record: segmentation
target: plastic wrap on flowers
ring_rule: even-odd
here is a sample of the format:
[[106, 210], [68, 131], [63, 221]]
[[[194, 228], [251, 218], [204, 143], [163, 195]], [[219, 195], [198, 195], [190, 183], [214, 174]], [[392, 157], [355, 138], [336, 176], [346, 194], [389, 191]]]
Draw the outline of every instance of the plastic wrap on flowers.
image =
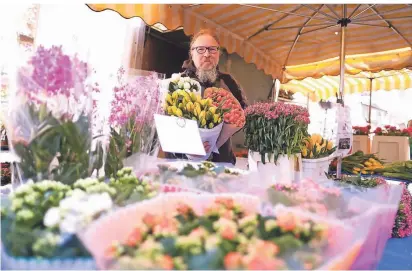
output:
[[[358, 187], [331, 182], [327, 188], [312, 181], [303, 181], [298, 185], [292, 185], [288, 186], [280, 185], [275, 185], [268, 190], [268, 199], [271, 204], [282, 204], [286, 206], [293, 206], [322, 216], [331, 217], [344, 221], [347, 225], [351, 225], [366, 237], [365, 242], [360, 249], [359, 256], [353, 264], [352, 269], [375, 269], [382, 255], [386, 242], [390, 237], [391, 230], [398, 206], [400, 191], [399, 187], [383, 185], [373, 188], [358, 190], [358, 194], [354, 193]], [[270, 205], [266, 210], [271, 210]]]
[[[160, 97], [161, 93], [159, 82], [165, 76], [154, 72], [139, 70], [129, 70], [127, 74], [123, 68], [119, 68], [117, 79], [118, 81], [113, 90], [114, 97], [111, 103], [111, 110], [109, 119], [110, 129], [110, 136], [105, 163], [105, 172], [106, 176], [111, 176], [126, 164], [135, 167], [133, 164], [134, 159], [132, 156], [138, 153], [153, 154], [157, 157], [158, 148], [158, 144], [156, 136], [156, 131], [154, 123], [154, 113], [162, 113]], [[131, 161], [126, 161], [130, 158]]]
[[175, 193], [161, 196], [154, 199], [120, 209], [94, 222], [81, 236], [82, 241], [93, 255], [99, 268], [106, 269], [277, 269], [347, 269], [357, 255], [360, 239], [354, 230], [336, 221], [314, 216], [307, 213], [303, 215], [298, 210], [290, 209], [285, 212], [279, 212], [276, 217], [265, 217], [258, 215], [260, 201], [258, 197], [242, 194], [198, 195], [190, 193]]
[[10, 97], [9, 117], [6, 124], [12, 150], [20, 159], [18, 166], [19, 177], [24, 181], [30, 179], [37, 181], [44, 179], [52, 179], [61, 181], [65, 183], [70, 183], [80, 178], [89, 176], [93, 170], [93, 166], [90, 162], [90, 156], [95, 154], [91, 153], [91, 134], [90, 115], [92, 106], [88, 82], [89, 66], [75, 55], [71, 56], [64, 53], [63, 48], [55, 46], [48, 48], [40, 46], [27, 64], [17, 69], [16, 91]]
[[231, 192], [228, 188], [232, 182], [235, 182], [243, 177], [247, 172], [237, 169], [227, 167], [218, 163], [206, 162], [197, 163], [195, 162], [182, 161], [168, 162], [162, 162], [159, 160], [156, 164], [157, 170], [149, 170], [146, 175], [148, 175], [156, 181], [164, 185], [168, 185], [177, 186], [195, 191], [201, 191], [209, 193], [218, 193]]

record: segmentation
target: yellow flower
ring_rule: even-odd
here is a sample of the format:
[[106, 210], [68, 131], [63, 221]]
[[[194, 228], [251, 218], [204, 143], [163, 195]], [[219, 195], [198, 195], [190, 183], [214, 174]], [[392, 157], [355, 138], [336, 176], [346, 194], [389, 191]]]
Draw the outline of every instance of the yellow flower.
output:
[[322, 146], [318, 143], [315, 144], [316, 152], [319, 154], [321, 152]]
[[319, 134], [312, 134], [312, 135], [311, 137], [314, 143], [318, 143], [320, 144], [322, 140], [322, 136]]
[[310, 156], [308, 157], [313, 158], [313, 152], [310, 152]]
[[362, 169], [358, 168], [353, 168], [354, 171], [360, 171]]
[[327, 150], [331, 150], [333, 147], [333, 142], [332, 141], [328, 141], [327, 146]]
[[308, 149], [305, 147], [303, 147], [301, 151], [302, 151], [302, 156], [305, 157], [308, 155]]

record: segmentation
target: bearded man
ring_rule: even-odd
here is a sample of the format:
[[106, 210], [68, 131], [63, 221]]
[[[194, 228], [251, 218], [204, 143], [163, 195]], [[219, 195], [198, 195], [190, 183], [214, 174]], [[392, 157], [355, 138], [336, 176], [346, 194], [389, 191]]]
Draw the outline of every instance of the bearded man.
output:
[[[230, 74], [224, 73], [219, 70], [218, 66], [220, 54], [220, 46], [218, 37], [214, 32], [208, 29], [204, 29], [194, 35], [191, 41], [189, 55], [189, 60], [184, 61], [182, 68], [184, 69], [182, 76], [188, 76], [200, 82], [202, 98], [206, 88], [213, 87], [223, 88], [230, 91], [239, 102], [243, 109], [245, 109], [247, 105], [247, 100], [240, 86]], [[219, 149], [219, 154], [213, 153], [209, 159], [214, 162], [218, 162], [236, 164], [236, 158], [233, 152], [231, 140], [230, 137]], [[204, 142], [205, 151], [208, 152], [210, 148], [209, 142]], [[174, 158], [186, 159], [186, 156], [173, 154]]]

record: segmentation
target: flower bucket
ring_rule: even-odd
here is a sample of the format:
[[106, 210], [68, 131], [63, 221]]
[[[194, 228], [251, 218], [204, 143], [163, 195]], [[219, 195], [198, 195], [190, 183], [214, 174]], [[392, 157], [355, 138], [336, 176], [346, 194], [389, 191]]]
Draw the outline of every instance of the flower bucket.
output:
[[261, 156], [258, 152], [254, 152], [249, 150], [248, 160], [249, 164], [249, 171], [264, 171], [273, 176], [273, 183], [290, 184], [294, 182], [299, 182], [302, 178], [302, 159], [300, 154], [295, 154], [288, 158], [285, 154], [281, 156], [280, 155], [275, 165], [273, 156], [269, 158], [268, 154], [265, 154], [265, 164], [262, 163]]
[[325, 179], [327, 178], [324, 172], [328, 172], [329, 165], [332, 160], [333, 160], [334, 156], [332, 155], [327, 157], [316, 159], [302, 159], [302, 174], [303, 178], [308, 179], [314, 180], [314, 181], [318, 180]]

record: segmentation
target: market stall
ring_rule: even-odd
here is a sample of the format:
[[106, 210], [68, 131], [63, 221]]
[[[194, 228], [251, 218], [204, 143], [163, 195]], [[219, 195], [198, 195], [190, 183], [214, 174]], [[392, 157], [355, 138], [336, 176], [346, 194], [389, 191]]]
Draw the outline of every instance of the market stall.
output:
[[[328, 175], [326, 180], [320, 177], [335, 153], [350, 146], [350, 142], [333, 142], [320, 136], [308, 134], [309, 113], [306, 108], [290, 104], [266, 102], [255, 103], [243, 110], [238, 99], [225, 88], [206, 88], [202, 97], [198, 81], [176, 73], [170, 79], [159, 73], [119, 68], [114, 86], [110, 87], [114, 94], [109, 106], [109, 133], [102, 135], [92, 129], [95, 122], [92, 91], [103, 92], [106, 86], [92, 81], [90, 63], [79, 55], [70, 53], [62, 44], [48, 47], [38, 46], [29, 61], [18, 65], [16, 72], [16, 90], [10, 98], [13, 105], [6, 123], [11, 149], [20, 159], [17, 165], [19, 180], [8, 197], [2, 197], [1, 236], [2, 267], [9, 269], [179, 269], [303, 269], [308, 270], [375, 269], [380, 259], [387, 241], [391, 237], [401, 238], [412, 234], [412, 199], [405, 185], [390, 184], [380, 177], [345, 176], [338, 178]], [[183, 25], [190, 34], [205, 22], [216, 24], [195, 12], [196, 6], [172, 5], [121, 5], [123, 11], [144, 15], [146, 21], [152, 23], [160, 18], [169, 28]], [[203, 161], [232, 135], [241, 129], [245, 130], [250, 170], [241, 170], [222, 164]], [[259, 54], [263, 51], [247, 40], [244, 48], [234, 40], [231, 32], [220, 32], [228, 50], [246, 49], [244, 57], [272, 75], [280, 75], [277, 64]], [[182, 139], [187, 131], [195, 136], [197, 142], [182, 142], [195, 147], [184, 151], [192, 161], [170, 161], [157, 158], [158, 146], [178, 149], [183, 140], [172, 134], [179, 126]], [[360, 6], [353, 6], [352, 15], [358, 17], [372, 8], [366, 8], [355, 15]], [[231, 4], [222, 9], [215, 7], [213, 13], [226, 14]], [[173, 144], [166, 145], [161, 131], [174, 140]], [[321, 5], [316, 12], [322, 14], [324, 8], [335, 14], [328, 5]], [[201, 143], [207, 139], [211, 148], [206, 152]], [[305, 171], [304, 165], [311, 165], [312, 171]], [[244, 12], [253, 7], [244, 6]], [[305, 20], [311, 17], [302, 13]]]

